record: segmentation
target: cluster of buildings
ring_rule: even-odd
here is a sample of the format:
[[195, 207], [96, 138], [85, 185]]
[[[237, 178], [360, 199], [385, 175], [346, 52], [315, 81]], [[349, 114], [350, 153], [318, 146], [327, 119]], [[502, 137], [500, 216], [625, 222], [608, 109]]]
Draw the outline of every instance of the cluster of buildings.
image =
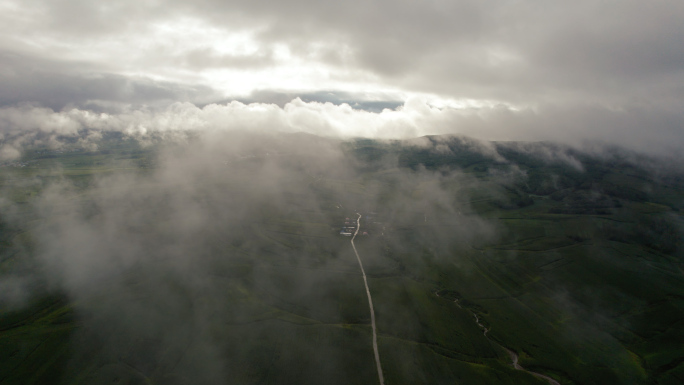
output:
[[[347, 236], [353, 236], [355, 231], [356, 231], [356, 223], [353, 219], [347, 218], [345, 218], [345, 220], [344, 224], [341, 228], [340, 233], [340, 235]], [[368, 231], [363, 231], [358, 234], [363, 236], [367, 236], [370, 235]]]
[[349, 218], [345, 218], [345, 220], [344, 224], [341, 229], [340, 234], [346, 236], [352, 236], [354, 233], [356, 229], [356, 223], [352, 220]]

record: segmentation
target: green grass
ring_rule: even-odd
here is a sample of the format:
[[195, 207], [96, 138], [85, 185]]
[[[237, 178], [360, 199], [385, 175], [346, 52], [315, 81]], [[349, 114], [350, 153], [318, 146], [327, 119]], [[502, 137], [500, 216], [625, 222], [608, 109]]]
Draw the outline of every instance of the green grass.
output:
[[[585, 167], [583, 173], [561, 164], [549, 164], [499, 143], [499, 151], [526, 173], [526, 179], [500, 179], [513, 169], [472, 150], [467, 142], [453, 141], [450, 155], [374, 141], [352, 141], [343, 145], [347, 154], [356, 158], [356, 176], [314, 178], [303, 172], [282, 183], [283, 191], [270, 194], [251, 179], [265, 159], [230, 164], [230, 180], [220, 173], [196, 177], [196, 206], [221, 216], [216, 206], [226, 194], [238, 203], [222, 210], [245, 210], [248, 220], [195, 231], [183, 241], [172, 238], [176, 218], [165, 210], [167, 197], [147, 197], [156, 187], [144, 184], [126, 199], [146, 203], [131, 231], [143, 239], [159, 240], [181, 248], [199, 262], [175, 267], [169, 260], [149, 258], [121, 270], [74, 300], [64, 294], [42, 296], [19, 308], [0, 312], [0, 383], [131, 384], [232, 383], [251, 384], [288, 383], [367, 384], [376, 382], [368, 305], [360, 271], [348, 238], [337, 235], [343, 219], [358, 210], [378, 210], [383, 225], [363, 224], [374, 235], [357, 239], [376, 310], [380, 355], [387, 384], [441, 383], [496, 384], [542, 384], [546, 382], [511, 367], [509, 356], [497, 344], [517, 352], [524, 368], [552, 376], [564, 384], [675, 384], [684, 380], [684, 276], [682, 269], [681, 214], [684, 189], [675, 182], [659, 182], [636, 168], [577, 155]], [[59, 180], [73, 184], [75, 192], [61, 210], [68, 213], [98, 198], [90, 188], [102, 176], [123, 172], [144, 178], [154, 172], [156, 148], [143, 149], [129, 141], [109, 139], [96, 152], [27, 153], [27, 168], [0, 168], [3, 203], [0, 232], [0, 271], [5, 274], [30, 271], [40, 246], [34, 234], [60, 222], [33, 211], [32, 204], [45, 188]], [[255, 207], [240, 206], [254, 196], [266, 203]], [[490, 331], [488, 340], [475, 322], [473, 312]], [[439, 203], [430, 195], [435, 185], [443, 188]], [[395, 156], [399, 163], [385, 168], [385, 158]], [[453, 202], [459, 210], [444, 209]], [[18, 220], [4, 219], [11, 212]]]

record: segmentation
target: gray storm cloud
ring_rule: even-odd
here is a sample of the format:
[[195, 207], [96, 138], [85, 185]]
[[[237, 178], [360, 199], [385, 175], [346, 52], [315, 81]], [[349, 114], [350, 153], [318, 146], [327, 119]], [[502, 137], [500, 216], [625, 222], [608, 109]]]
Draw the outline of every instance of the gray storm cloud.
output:
[[[258, 58], [269, 52], [273, 44], [281, 43], [291, 46], [293, 54], [374, 73], [391, 81], [399, 81], [406, 86], [459, 97], [531, 101], [573, 100], [626, 101], [634, 99], [651, 100], [654, 96], [671, 100], [681, 98], [682, 64], [682, 19], [684, 9], [680, 4], [664, 2], [647, 5], [639, 1], [575, 2], [571, 5], [500, 1], [484, 4], [476, 1], [388, 2], [338, 3], [330, 1], [292, 1], [273, 4], [213, 1], [187, 3], [170, 1], [149, 3], [125, 2], [109, 7], [78, 1], [43, 2], [35, 0], [30, 8], [10, 3], [8, 16], [28, 16], [8, 23], [4, 33], [5, 47], [21, 47], [20, 33], [36, 38], [52, 33], [74, 46], [104, 39], [121, 39], [124, 34], [136, 33], [143, 36], [155, 25], [166, 22], [172, 26], [179, 16], [193, 17], [216, 29], [228, 22], [236, 29], [255, 25], [259, 49], [247, 56]], [[200, 67], [217, 65], [209, 49], [200, 51], [195, 47], [174, 54], [187, 55]], [[154, 50], [135, 53], [142, 65], [166, 51]], [[332, 54], [341, 47], [348, 47], [344, 56]], [[55, 58], [60, 54], [47, 51], [41, 55]], [[314, 46], [318, 41], [329, 42], [318, 50]], [[109, 63], [102, 68], [114, 69], [117, 63]]]
[[[546, 4], [524, 1], [339, 2], [327, 1], [290, 1], [277, 3], [220, 1], [180, 2], [117, 2], [116, 6], [69, 0], [61, 1], [4, 2], [0, 26], [0, 104], [13, 108], [28, 105], [51, 108], [58, 115], [70, 115], [75, 111], [108, 112], [122, 129], [143, 131], [185, 123], [191, 128], [215, 125], [210, 115], [221, 115], [221, 125], [255, 126], [243, 119], [269, 120], [275, 128], [319, 134], [395, 138], [431, 134], [464, 134], [490, 140], [552, 140], [575, 144], [590, 140], [653, 153], [670, 152], [682, 147], [684, 64], [684, 5], [672, 2], [645, 3], [637, 1], [580, 2]], [[215, 108], [231, 100], [258, 104], [247, 107], [232, 104]], [[331, 102], [338, 107], [298, 102], [297, 97], [305, 101]], [[14, 142], [2, 149], [5, 159], [13, 153]], [[471, 107], [435, 109], [427, 106], [469, 105]], [[381, 111], [386, 107], [394, 109], [403, 104], [404, 108], [396, 113]], [[347, 110], [345, 103], [353, 109], [371, 111], [376, 115]], [[264, 117], [244, 112], [248, 109], [260, 110]], [[177, 103], [191, 103], [198, 108], [177, 107]], [[196, 121], [187, 121], [188, 114], [197, 116]]]

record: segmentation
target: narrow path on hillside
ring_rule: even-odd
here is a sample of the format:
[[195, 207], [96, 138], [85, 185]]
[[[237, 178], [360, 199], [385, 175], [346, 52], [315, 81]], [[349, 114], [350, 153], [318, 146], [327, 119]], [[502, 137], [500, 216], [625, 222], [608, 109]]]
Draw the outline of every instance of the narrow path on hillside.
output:
[[511, 358], [514, 368], [521, 371], [524, 371], [538, 378], [546, 380], [553, 385], [561, 385], [556, 380], [548, 376], [535, 372], [524, 369], [518, 362], [518, 355], [514, 352], [500, 345], [508, 353]]
[[[528, 373], [538, 378], [543, 379], [547, 381], [552, 385], [560, 385], [560, 383], [554, 379], [550, 377], [536, 372], [530, 371], [524, 368], [518, 363], [519, 359], [518, 355], [514, 352], [488, 337], [487, 334], [490, 330], [481, 323], [478, 315], [474, 312], [466, 308], [474, 317], [476, 323], [483, 331], [484, 336], [491, 342], [497, 345], [507, 352], [511, 358], [512, 362], [512, 366], [517, 370], [523, 371]], [[459, 308], [464, 309], [458, 302], [458, 298], [454, 302]], [[435, 292], [435, 296], [439, 297], [438, 292]]]
[[354, 240], [358, 233], [360, 226], [360, 222], [361, 214], [355, 213], [358, 215], [357, 222], [357, 227], [355, 232], [351, 240], [351, 244], [358, 261], [362, 274], [368, 299], [371, 317], [371, 321], [373, 341], [373, 346], [375, 358], [379, 379], [380, 385], [384, 385], [384, 378], [381, 366], [378, 349], [377, 342], [377, 337], [375, 317], [371, 294], [370, 293], [364, 268], [363, 267], [362, 262], [354, 244]]

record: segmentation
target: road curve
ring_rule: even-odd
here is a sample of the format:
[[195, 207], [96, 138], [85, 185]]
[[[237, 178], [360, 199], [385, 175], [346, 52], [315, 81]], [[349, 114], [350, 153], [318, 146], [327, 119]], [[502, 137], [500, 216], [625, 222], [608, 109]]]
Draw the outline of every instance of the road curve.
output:
[[[493, 343], [497, 345], [506, 351], [509, 355], [511, 359], [514, 369], [526, 372], [538, 378], [543, 379], [547, 381], [552, 385], [560, 385], [560, 383], [554, 379], [550, 377], [536, 372], [530, 371], [522, 367], [519, 363], [519, 358], [516, 353], [493, 340], [488, 337], [487, 334], [490, 330], [481, 323], [478, 315], [474, 312], [469, 310], [474, 317], [477, 325], [483, 330], [484, 337]], [[459, 308], [462, 308], [458, 302], [458, 299], [454, 301]], [[439, 297], [438, 291], [434, 294]]]
[[375, 358], [379, 379], [380, 385], [384, 385], [384, 378], [381, 366], [378, 349], [377, 342], [377, 337], [375, 317], [371, 294], [370, 293], [364, 268], [363, 267], [362, 262], [356, 249], [354, 244], [354, 240], [358, 233], [360, 226], [360, 222], [361, 214], [355, 213], [358, 215], [357, 222], [357, 227], [355, 232], [351, 240], [351, 244], [359, 264], [362, 274], [368, 299], [369, 306], [370, 310], [372, 331], [373, 341], [373, 346]]
[[518, 355], [514, 352], [500, 345], [507, 352], [511, 358], [513, 366], [516, 370], [524, 371], [538, 378], [543, 379], [547, 381], [552, 385], [560, 385], [560, 383], [554, 379], [550, 377], [536, 372], [530, 371], [522, 367], [518, 362]]

